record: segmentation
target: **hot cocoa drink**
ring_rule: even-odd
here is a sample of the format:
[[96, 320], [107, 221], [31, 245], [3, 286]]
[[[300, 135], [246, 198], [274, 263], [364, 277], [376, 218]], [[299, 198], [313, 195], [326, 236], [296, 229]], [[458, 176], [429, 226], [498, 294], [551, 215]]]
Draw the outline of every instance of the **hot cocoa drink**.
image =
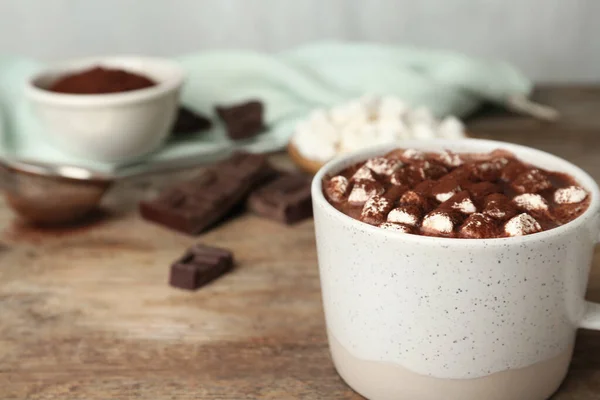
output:
[[542, 169], [518, 159], [508, 151], [498, 150], [485, 154], [443, 152], [439, 153], [423, 152], [412, 149], [398, 149], [380, 157], [375, 157], [342, 170], [339, 174], [324, 179], [323, 188], [326, 198], [335, 208], [351, 217], [372, 225], [397, 232], [442, 237], [483, 239], [527, 235], [555, 228], [576, 218], [587, 209], [590, 199], [589, 193], [567, 174]]

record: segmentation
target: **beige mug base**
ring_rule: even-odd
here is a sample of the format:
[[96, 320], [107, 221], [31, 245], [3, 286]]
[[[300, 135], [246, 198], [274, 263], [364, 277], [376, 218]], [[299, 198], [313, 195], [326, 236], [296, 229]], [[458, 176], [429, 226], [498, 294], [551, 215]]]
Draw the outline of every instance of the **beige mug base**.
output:
[[435, 378], [415, 373], [398, 365], [382, 362], [362, 360], [353, 356], [330, 333], [329, 338], [330, 349], [335, 366], [339, 374], [350, 387], [360, 394], [371, 400], [521, 400], [546, 400], [556, 391], [565, 378], [572, 355], [572, 348], [551, 359], [522, 368], [499, 372], [483, 377], [471, 379], [447, 379]]

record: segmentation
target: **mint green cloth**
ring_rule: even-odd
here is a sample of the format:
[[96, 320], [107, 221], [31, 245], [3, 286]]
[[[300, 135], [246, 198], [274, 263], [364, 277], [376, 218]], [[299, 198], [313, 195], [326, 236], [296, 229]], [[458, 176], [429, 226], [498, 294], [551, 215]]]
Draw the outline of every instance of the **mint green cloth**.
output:
[[126, 175], [136, 171], [149, 169], [176, 159], [185, 159], [197, 164], [214, 160], [240, 148], [255, 152], [267, 152], [282, 149], [287, 143], [296, 123], [315, 108], [328, 107], [368, 94], [381, 95], [394, 95], [414, 106], [427, 106], [437, 116], [453, 115], [463, 117], [474, 111], [484, 100], [501, 104], [510, 95], [530, 95], [532, 83], [512, 67], [504, 63], [473, 58], [450, 52], [362, 43], [323, 42], [272, 55], [247, 51], [213, 51], [184, 56], [177, 59], [188, 73], [182, 96], [182, 103], [215, 119], [213, 110], [214, 104], [226, 104], [257, 98], [265, 102], [268, 131], [247, 142], [235, 143], [227, 139], [222, 126], [218, 122], [212, 130], [168, 142], [158, 151], [132, 164], [103, 164], [81, 159], [64, 153], [47, 142], [43, 129], [33, 116], [23, 95], [22, 88], [27, 77], [43, 67], [42, 63], [16, 57], [0, 57], [0, 103], [3, 119], [0, 155], [49, 162], [78, 165], [117, 175]]

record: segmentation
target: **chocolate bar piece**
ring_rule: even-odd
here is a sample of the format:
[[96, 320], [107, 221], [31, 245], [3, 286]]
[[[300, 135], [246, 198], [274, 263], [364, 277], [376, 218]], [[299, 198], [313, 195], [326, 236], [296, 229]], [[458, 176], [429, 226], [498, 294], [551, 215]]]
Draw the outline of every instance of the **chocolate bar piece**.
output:
[[199, 234], [224, 217], [238, 204], [244, 201], [248, 195], [254, 188], [272, 178], [275, 172], [268, 162], [265, 156], [246, 153], [237, 153], [230, 158], [215, 165], [196, 178], [175, 185], [169, 188], [153, 200], [140, 202], [139, 209], [143, 218], [188, 234]]
[[210, 129], [212, 125], [211, 121], [207, 118], [199, 114], [184, 106], [179, 106], [177, 118], [172, 129], [173, 133], [177, 134], [180, 133], [192, 133], [206, 130]]
[[218, 115], [225, 124], [228, 136], [233, 140], [247, 139], [253, 137], [265, 129], [263, 117], [264, 109], [262, 102], [255, 100], [229, 107], [219, 106], [215, 107]]
[[310, 187], [310, 179], [304, 176], [296, 174], [285, 174], [260, 188], [251, 194], [248, 200], [248, 208], [257, 214], [283, 223], [290, 224], [294, 223], [312, 216], [312, 209]]
[[233, 266], [233, 255], [229, 250], [197, 244], [189, 249], [182, 257], [172, 264], [170, 272], [169, 285], [183, 289], [195, 290], [217, 278], [229, 271]]

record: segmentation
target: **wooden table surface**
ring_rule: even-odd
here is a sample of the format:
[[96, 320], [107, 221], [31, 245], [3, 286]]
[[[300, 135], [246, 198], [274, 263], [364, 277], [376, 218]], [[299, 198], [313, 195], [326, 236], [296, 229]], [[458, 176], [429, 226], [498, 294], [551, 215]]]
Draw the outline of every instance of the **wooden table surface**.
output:
[[[162, 176], [151, 184], [142, 180], [122, 184], [110, 191], [105, 205], [109, 213], [91, 226], [59, 231], [35, 230], [16, 223], [10, 211], [0, 203], [1, 244], [0, 291], [0, 399], [300, 399], [361, 399], [337, 377], [328, 354], [321, 304], [312, 220], [290, 228], [250, 215], [239, 215], [198, 238], [190, 238], [140, 220], [135, 210], [136, 200], [166, 180]], [[547, 124], [497, 111], [481, 112], [468, 125], [475, 136], [525, 144], [555, 153], [578, 164], [600, 180], [600, 88], [545, 87], [535, 97], [558, 108], [564, 116], [560, 123]], [[194, 293], [172, 289], [166, 283], [169, 263], [196, 241], [232, 248], [239, 262], [234, 272]], [[600, 333], [580, 331], [570, 374], [554, 400], [600, 400]], [[600, 302], [600, 251], [594, 261], [588, 298]], [[275, 162], [290, 165], [285, 156], [276, 155]]]

